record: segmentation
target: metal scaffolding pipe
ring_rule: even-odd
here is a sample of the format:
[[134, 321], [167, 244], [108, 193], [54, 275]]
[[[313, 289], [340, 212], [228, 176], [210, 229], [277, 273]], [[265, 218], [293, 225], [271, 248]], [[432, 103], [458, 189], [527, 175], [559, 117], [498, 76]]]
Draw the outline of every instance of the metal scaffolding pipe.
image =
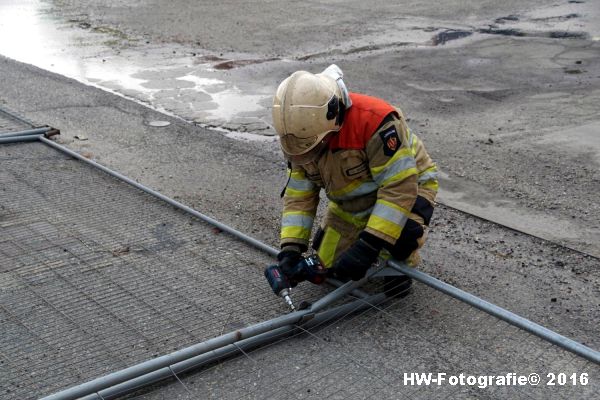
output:
[[581, 344], [507, 310], [444, 282], [432, 277], [425, 273], [394, 260], [389, 260], [388, 265], [397, 270], [433, 288], [483, 311], [521, 329], [539, 337], [551, 343], [597, 364], [600, 364], [600, 352]]
[[5, 137], [0, 137], [0, 144], [16, 143], [21, 142], [27, 142], [36, 141], [40, 139], [43, 135], [36, 135], [17, 136]]
[[13, 132], [3, 133], [0, 134], [0, 138], [15, 137], [21, 136], [36, 135], [44, 134], [49, 131], [53, 129], [54, 128], [48, 127], [41, 127], [43, 128], [38, 128], [20, 131]]
[[73, 400], [102, 390], [180, 362], [225, 346], [284, 326], [304, 323], [314, 318], [316, 313], [336, 301], [364, 283], [375, 271], [359, 281], [350, 281], [316, 301], [309, 309], [295, 312], [249, 326], [208, 340], [168, 354], [141, 363], [70, 388], [43, 398], [42, 400]]
[[[142, 387], [167, 379], [172, 378], [174, 373], [177, 374], [230, 357], [242, 351], [248, 351], [252, 349], [272, 342], [295, 333], [297, 330], [296, 326], [288, 325], [223, 347], [164, 368], [84, 397], [80, 400], [108, 400], [130, 393]], [[316, 314], [313, 319], [302, 325], [304, 329], [310, 329], [318, 326], [330, 320], [346, 316], [380, 304], [387, 299], [386, 294], [378, 294], [336, 307]]]

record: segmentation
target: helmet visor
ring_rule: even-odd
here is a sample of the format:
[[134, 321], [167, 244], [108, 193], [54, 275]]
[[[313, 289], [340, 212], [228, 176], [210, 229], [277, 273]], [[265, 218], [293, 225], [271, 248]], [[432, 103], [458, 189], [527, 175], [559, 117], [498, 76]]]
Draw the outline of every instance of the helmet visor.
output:
[[280, 143], [283, 150], [285, 154], [292, 155], [298, 155], [309, 152], [313, 147], [317, 146], [319, 141], [323, 138], [319, 136], [320, 135], [304, 138], [299, 137], [292, 134], [284, 134], [280, 139]]
[[330, 139], [336, 131], [332, 131], [326, 133], [324, 137], [310, 150], [302, 154], [295, 154], [297, 155], [290, 154], [286, 154], [289, 160], [294, 164], [299, 165], [304, 165], [316, 161], [327, 148]]

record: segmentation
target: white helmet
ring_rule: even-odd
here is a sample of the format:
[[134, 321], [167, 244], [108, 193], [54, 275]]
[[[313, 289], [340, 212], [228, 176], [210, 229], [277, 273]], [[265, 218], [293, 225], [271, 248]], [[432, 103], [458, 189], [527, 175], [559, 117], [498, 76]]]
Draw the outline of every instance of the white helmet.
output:
[[326, 74], [314, 74], [304, 71], [297, 71], [283, 81], [279, 86], [274, 97], [272, 110], [274, 127], [280, 138], [280, 143], [283, 151], [291, 160], [296, 156], [304, 155], [323, 143], [324, 139], [331, 133], [339, 131], [342, 123], [345, 106], [342, 100], [343, 95], [339, 86], [335, 79]]

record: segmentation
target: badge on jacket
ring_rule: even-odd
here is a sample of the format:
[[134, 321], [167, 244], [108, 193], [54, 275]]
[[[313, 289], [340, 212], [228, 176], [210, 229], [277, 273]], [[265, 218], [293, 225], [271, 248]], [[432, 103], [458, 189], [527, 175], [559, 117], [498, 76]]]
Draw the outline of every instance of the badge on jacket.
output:
[[401, 142], [394, 126], [393, 126], [388, 129], [379, 133], [383, 143], [383, 148], [385, 156], [390, 156], [394, 155], [401, 145]]

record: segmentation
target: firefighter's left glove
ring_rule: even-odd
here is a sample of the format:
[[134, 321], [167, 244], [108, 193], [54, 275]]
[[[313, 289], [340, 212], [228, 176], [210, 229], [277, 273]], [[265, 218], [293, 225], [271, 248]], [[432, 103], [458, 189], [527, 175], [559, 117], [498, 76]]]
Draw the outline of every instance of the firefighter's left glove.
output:
[[295, 246], [286, 246], [277, 254], [278, 264], [281, 271], [288, 279], [292, 287], [297, 287], [298, 281], [294, 275], [296, 274], [295, 268], [303, 259], [300, 249]]
[[360, 238], [333, 263], [333, 271], [340, 279], [349, 279], [357, 281], [363, 278], [368, 270], [376, 261], [381, 248], [379, 241], [372, 235], [363, 232]]

